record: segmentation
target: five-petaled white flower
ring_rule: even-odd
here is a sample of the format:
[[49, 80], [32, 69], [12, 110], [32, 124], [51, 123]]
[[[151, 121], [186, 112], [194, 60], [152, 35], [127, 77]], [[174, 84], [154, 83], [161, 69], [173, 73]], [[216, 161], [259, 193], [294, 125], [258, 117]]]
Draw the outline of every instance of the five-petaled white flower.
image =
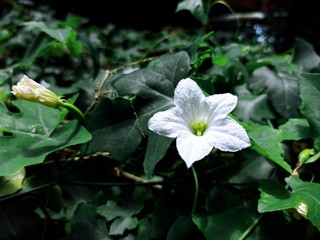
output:
[[229, 93], [221, 94], [217, 94], [206, 97], [196, 82], [188, 78], [180, 81], [177, 86], [174, 93], [174, 101], [175, 107], [155, 114], [149, 121], [148, 125], [149, 129], [161, 135], [171, 138], [176, 138], [176, 145], [179, 154], [186, 163], [189, 168], [194, 162], [202, 159], [210, 153], [213, 147], [222, 151], [235, 152], [250, 146], [250, 140], [244, 128], [238, 123], [227, 115], [234, 109], [237, 103], [237, 97]]
[[57, 108], [63, 104], [63, 100], [53, 92], [41, 85], [36, 82], [25, 75], [21, 78], [21, 80], [16, 85], [12, 87], [12, 93], [18, 98], [38, 103], [40, 103], [46, 106], [51, 107]]

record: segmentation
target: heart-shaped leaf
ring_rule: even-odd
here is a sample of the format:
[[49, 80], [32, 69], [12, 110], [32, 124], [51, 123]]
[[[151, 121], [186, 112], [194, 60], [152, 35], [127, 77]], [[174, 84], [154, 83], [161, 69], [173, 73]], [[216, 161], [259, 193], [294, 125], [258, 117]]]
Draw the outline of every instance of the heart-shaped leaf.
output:
[[298, 78], [294, 75], [289, 75], [288, 73], [282, 72], [275, 73], [271, 70], [266, 67], [262, 67], [255, 70], [252, 75], [249, 85], [252, 90], [259, 92], [265, 91], [270, 101], [277, 112], [282, 116], [287, 119], [293, 117], [299, 117], [298, 108], [301, 102], [299, 95], [298, 82]]

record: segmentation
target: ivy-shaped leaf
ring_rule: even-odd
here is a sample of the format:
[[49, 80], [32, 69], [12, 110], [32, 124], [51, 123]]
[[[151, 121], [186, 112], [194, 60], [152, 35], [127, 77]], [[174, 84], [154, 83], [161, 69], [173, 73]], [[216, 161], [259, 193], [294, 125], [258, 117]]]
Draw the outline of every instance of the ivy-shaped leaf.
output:
[[146, 132], [148, 128], [147, 125], [149, 118], [159, 111], [167, 110], [168, 108], [173, 107], [173, 96], [175, 87], [180, 80], [187, 77], [188, 72], [190, 69], [189, 57], [186, 52], [180, 52], [169, 56], [158, 59], [148, 67], [123, 76], [114, 81], [112, 85], [117, 91], [120, 96], [136, 96], [135, 102], [138, 102], [142, 105], [140, 109], [135, 109], [137, 110], [142, 129]]
[[[185, 51], [153, 61], [149, 67], [122, 76], [114, 79], [109, 82], [110, 88], [118, 97], [112, 100], [106, 97], [102, 97], [91, 113], [87, 116], [88, 127], [94, 136], [88, 147], [88, 153], [92, 153], [98, 151], [106, 151], [110, 152], [112, 157], [119, 161], [123, 161], [133, 153], [139, 145], [143, 135], [148, 132], [147, 122], [152, 115], [158, 111], [165, 110], [173, 106], [173, 94], [176, 84], [182, 79], [186, 77], [190, 68], [189, 63], [189, 58]], [[154, 171], [151, 168], [149, 172]]]
[[0, 115], [1, 119], [0, 124], [0, 176], [8, 175], [13, 173], [26, 166], [42, 162], [48, 154], [62, 148], [73, 145], [84, 143], [91, 139], [91, 134], [75, 120], [62, 125], [58, 125], [60, 121], [60, 112], [56, 109], [49, 108], [40, 104], [36, 104], [31, 102], [20, 100], [14, 101], [14, 105], [20, 109], [21, 113], [15, 113], [9, 112], [4, 103], [0, 102]]
[[114, 201], [108, 201], [106, 205], [103, 205], [97, 208], [97, 213], [104, 217], [107, 221], [112, 221], [110, 228], [110, 235], [116, 235], [123, 234], [125, 230], [130, 230], [136, 227], [138, 223], [138, 222], [137, 218], [132, 215], [139, 213], [142, 210], [143, 206], [142, 204], [130, 204], [122, 206], [120, 206]]
[[287, 73], [283, 72], [274, 73], [274, 72], [266, 67], [262, 67], [255, 70], [252, 75], [249, 84], [250, 89], [260, 93], [266, 92], [270, 101], [277, 112], [286, 119], [294, 117], [299, 117], [300, 115], [298, 111], [298, 108], [301, 102], [299, 95], [298, 82], [298, 77], [295, 75], [291, 75]]
[[238, 103], [233, 113], [235, 115], [242, 121], [244, 122], [248, 122], [250, 120], [260, 121], [264, 119], [272, 119], [275, 117], [272, 111], [271, 111], [269, 102], [266, 94], [262, 94], [257, 96], [252, 94], [250, 91], [248, 91], [244, 85], [242, 85], [235, 88], [238, 98]]
[[281, 210], [290, 209], [294, 208], [303, 216], [311, 221], [313, 225], [317, 227], [320, 231], [320, 197], [320, 184], [316, 183], [308, 182], [304, 182], [296, 176], [292, 176], [285, 179], [287, 183], [291, 188], [291, 192], [278, 183], [272, 180], [261, 180], [259, 191], [260, 189], [261, 195], [258, 204], [258, 211], [262, 213], [263, 212], [268, 212]]

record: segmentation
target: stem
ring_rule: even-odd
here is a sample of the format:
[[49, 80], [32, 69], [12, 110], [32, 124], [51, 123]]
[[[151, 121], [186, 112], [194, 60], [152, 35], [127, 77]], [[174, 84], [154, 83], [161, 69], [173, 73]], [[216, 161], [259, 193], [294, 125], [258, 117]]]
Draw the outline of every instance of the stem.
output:
[[77, 107], [72, 104], [66, 102], [62, 102], [61, 105], [63, 107], [64, 107], [70, 111], [71, 113], [75, 115], [82, 125], [83, 124], [85, 123], [85, 118], [83, 114]]
[[194, 214], [196, 209], [198, 197], [199, 187], [197, 174], [195, 169], [193, 165], [191, 167], [195, 183], [195, 187], [194, 198], [193, 205], [191, 213], [192, 216]]
[[251, 232], [258, 224], [261, 220], [264, 215], [265, 214], [262, 214], [257, 218], [255, 220], [246, 230], [241, 236], [239, 239], [239, 240], [243, 240], [247, 238]]

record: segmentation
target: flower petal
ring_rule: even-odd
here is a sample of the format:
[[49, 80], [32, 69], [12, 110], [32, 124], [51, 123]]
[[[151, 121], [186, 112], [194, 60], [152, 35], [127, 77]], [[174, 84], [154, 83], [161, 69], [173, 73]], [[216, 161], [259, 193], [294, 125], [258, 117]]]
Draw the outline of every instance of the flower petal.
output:
[[181, 132], [186, 132], [184, 131], [190, 132], [190, 131], [182, 113], [178, 110], [180, 109], [176, 107], [165, 111], [159, 112], [152, 116], [149, 121], [148, 124], [149, 129], [155, 132], [160, 135], [168, 137], [173, 138], [177, 137]]
[[204, 134], [210, 140], [210, 144], [214, 147], [220, 149], [221, 151], [234, 152], [241, 150], [250, 146], [250, 140], [244, 128], [238, 123], [230, 117], [227, 117], [223, 119], [216, 119], [215, 123], [207, 128]]
[[196, 82], [189, 78], [185, 79], [180, 80], [175, 90], [174, 95], [174, 102], [176, 106], [181, 108], [184, 112], [184, 115], [189, 119], [189, 123], [203, 113], [201, 106], [203, 101], [205, 101], [205, 96], [202, 91], [199, 87]]
[[184, 134], [177, 138], [176, 143], [178, 152], [181, 157], [185, 162], [188, 168], [196, 161], [203, 159], [203, 158], [209, 154], [212, 149], [212, 146], [208, 137], [204, 136], [197, 136], [193, 134]]
[[210, 113], [208, 117], [208, 118], [212, 123], [212, 121], [216, 121], [217, 118], [222, 118], [226, 117], [228, 113], [230, 113], [236, 106], [238, 98], [236, 96], [229, 93], [224, 93], [226, 94], [216, 94], [208, 97], [207, 96], [205, 101], [206, 101], [209, 106], [208, 112]]

